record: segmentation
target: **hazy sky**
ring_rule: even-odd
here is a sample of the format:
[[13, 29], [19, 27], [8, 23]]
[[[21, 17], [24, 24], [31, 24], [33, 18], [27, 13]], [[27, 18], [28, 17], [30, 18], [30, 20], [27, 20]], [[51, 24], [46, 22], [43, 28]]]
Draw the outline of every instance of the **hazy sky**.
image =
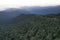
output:
[[51, 6], [56, 5], [60, 5], [60, 0], [0, 0], [0, 9], [9, 8], [13, 8], [11, 7], [15, 8], [23, 6]]

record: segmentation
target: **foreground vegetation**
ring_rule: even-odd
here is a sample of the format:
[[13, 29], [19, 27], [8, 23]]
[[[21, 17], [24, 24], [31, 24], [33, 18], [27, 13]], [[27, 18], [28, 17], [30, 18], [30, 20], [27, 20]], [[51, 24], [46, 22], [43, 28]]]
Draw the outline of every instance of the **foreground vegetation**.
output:
[[0, 40], [60, 40], [60, 15], [41, 15], [27, 14], [23, 14], [19, 16], [18, 16], [15, 18], [14, 19], [11, 23], [12, 24], [6, 25], [0, 25]]

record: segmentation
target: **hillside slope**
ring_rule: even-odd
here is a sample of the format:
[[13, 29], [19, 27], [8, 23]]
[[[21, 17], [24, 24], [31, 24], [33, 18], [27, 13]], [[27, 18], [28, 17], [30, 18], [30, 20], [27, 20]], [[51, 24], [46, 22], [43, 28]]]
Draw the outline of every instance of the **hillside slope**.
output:
[[[22, 14], [22, 15], [16, 17], [16, 18], [14, 18], [14, 21], [11, 22], [15, 23], [15, 25], [12, 24], [12, 25], [0, 25], [0, 40], [60, 40], [60, 16], [57, 17], [56, 15], [55, 16], [53, 15], [53, 16], [51, 16], [49, 15], [49, 16], [48, 15]], [[54, 17], [53, 16], [54, 16]], [[21, 23], [20, 22], [21, 22]]]

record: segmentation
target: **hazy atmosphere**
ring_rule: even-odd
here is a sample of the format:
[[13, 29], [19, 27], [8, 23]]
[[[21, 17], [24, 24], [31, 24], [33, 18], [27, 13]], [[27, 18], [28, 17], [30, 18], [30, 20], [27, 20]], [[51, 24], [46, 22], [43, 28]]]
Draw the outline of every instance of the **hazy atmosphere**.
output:
[[60, 0], [0, 0], [0, 9], [12, 8], [16, 8], [24, 6], [51, 6], [60, 5]]

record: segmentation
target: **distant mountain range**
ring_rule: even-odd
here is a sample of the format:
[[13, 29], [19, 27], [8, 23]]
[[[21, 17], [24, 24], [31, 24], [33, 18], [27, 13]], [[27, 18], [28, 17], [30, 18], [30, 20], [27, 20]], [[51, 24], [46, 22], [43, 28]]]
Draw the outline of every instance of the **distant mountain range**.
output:
[[0, 22], [4, 21], [5, 21], [5, 22], [14, 18], [15, 17], [20, 15], [21, 14], [43, 14], [41, 15], [49, 14], [53, 14], [60, 13], [60, 5], [58, 6], [49, 6], [45, 7], [35, 6], [27, 7], [15, 8], [11, 8], [1, 11], [0, 12], [0, 18], [2, 21]]
[[[42, 7], [38, 6], [35, 6], [31, 7], [27, 7], [26, 6], [25, 11], [29, 11], [30, 13], [37, 14], [47, 14], [56, 13], [60, 13], [60, 6], [54, 6]], [[24, 8], [23, 9], [24, 11]]]
[[51, 6], [43, 7], [37, 6], [34, 6], [30, 7], [25, 7], [17, 8], [13, 8], [7, 9], [3, 11], [0, 11], [0, 16], [1, 14], [11, 18], [12, 17], [14, 17], [21, 14], [50, 14], [54, 13], [52, 14], [59, 13], [60, 13], [60, 6]]

